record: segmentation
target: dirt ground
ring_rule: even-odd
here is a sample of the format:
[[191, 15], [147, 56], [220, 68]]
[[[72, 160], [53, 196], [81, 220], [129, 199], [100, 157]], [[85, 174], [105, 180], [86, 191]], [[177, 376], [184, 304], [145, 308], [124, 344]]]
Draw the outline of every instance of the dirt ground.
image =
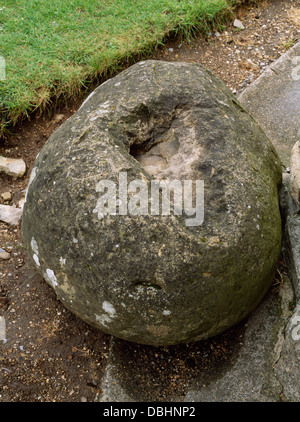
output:
[[[110, 337], [90, 327], [72, 314], [57, 300], [54, 292], [36, 272], [24, 249], [19, 227], [12, 227], [0, 222], [0, 247], [10, 253], [10, 260], [0, 260], [0, 314], [6, 321], [6, 342], [0, 342], [0, 402], [93, 401], [97, 393], [101, 393], [101, 381], [109, 351]], [[241, 30], [229, 25], [221, 34], [215, 31], [206, 39], [199, 37], [189, 44], [178, 39], [168, 42], [166, 46], [155, 53], [152, 58], [161, 60], [198, 62], [208, 67], [224, 81], [237, 94], [261, 74], [264, 69], [292, 46], [300, 39], [300, 0], [290, 1], [268, 0], [257, 6], [239, 8], [236, 15], [246, 28]], [[134, 362], [146, 368], [137, 388], [147, 390], [146, 383], [157, 381], [157, 400], [164, 400], [176, 396], [179, 400], [184, 397], [185, 383], [191, 372], [199, 372], [209, 364], [225, 361], [233, 354], [231, 337], [239, 338], [241, 327], [205, 342], [159, 349], [131, 344], [127, 344], [125, 360], [134, 368]], [[28, 170], [23, 178], [15, 180], [1, 173], [0, 194], [11, 191], [12, 199], [5, 204], [14, 205], [24, 196], [35, 157], [53, 131], [77, 110], [84, 97], [59, 110], [33, 118], [14, 128], [12, 134], [0, 144], [0, 154], [13, 158], [24, 158]], [[274, 283], [279, 284], [280, 273]], [[146, 394], [144, 400], [152, 400]]]

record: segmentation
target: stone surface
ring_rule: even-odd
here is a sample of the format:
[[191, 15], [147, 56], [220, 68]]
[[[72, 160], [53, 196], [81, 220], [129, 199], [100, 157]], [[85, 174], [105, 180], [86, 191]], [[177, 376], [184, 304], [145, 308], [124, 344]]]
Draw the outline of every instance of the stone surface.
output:
[[24, 161], [21, 159], [16, 159], [8, 158], [0, 156], [0, 172], [3, 172], [7, 174], [16, 178], [22, 177], [25, 173], [26, 169], [26, 165]]
[[0, 205], [0, 221], [2, 221], [10, 225], [18, 225], [21, 219], [22, 215], [22, 209], [7, 205]]
[[1, 260], [6, 260], [10, 259], [10, 253], [9, 253], [1, 248], [0, 249], [0, 260], [3, 259]]
[[211, 374], [205, 374], [197, 379], [191, 381], [184, 401], [233, 402], [273, 402], [284, 401], [288, 398], [282, 394], [282, 383], [277, 377], [277, 373], [274, 369], [280, 358], [284, 340], [284, 329], [291, 315], [291, 305], [293, 301], [293, 290], [288, 279], [285, 278], [284, 286], [280, 287], [279, 294], [270, 293], [266, 299], [250, 317], [245, 328], [245, 332], [241, 339], [240, 348], [236, 357], [219, 371]]
[[[92, 93], [79, 110], [52, 135], [37, 158], [32, 172], [25, 202], [22, 228], [25, 244], [38, 269], [63, 303], [82, 319], [108, 333], [128, 340], [157, 346], [198, 340], [215, 335], [241, 320], [256, 307], [268, 290], [276, 269], [281, 243], [281, 226], [277, 190], [281, 177], [279, 158], [268, 139], [222, 82], [198, 64], [145, 61], [137, 64], [103, 84]], [[145, 181], [149, 187], [152, 179], [205, 180], [205, 216], [203, 224], [190, 227], [187, 215], [121, 215], [107, 212], [102, 206], [101, 181], [109, 179], [119, 192], [120, 171], [127, 174], [127, 183], [137, 179]], [[129, 209], [136, 199], [135, 190], [128, 197]], [[119, 196], [120, 209], [126, 198]]]
[[[293, 175], [284, 174], [283, 181], [283, 185], [280, 194], [280, 198], [283, 221], [283, 228], [284, 232], [282, 253], [285, 260], [289, 275], [293, 284], [295, 299], [292, 308], [294, 314], [290, 317], [284, 333], [284, 341], [281, 348], [280, 358], [274, 367], [274, 372], [276, 377], [282, 386], [282, 393], [286, 400], [296, 402], [300, 402], [300, 393], [299, 389], [300, 377], [300, 309], [299, 301], [300, 297], [300, 226], [299, 203], [295, 200], [299, 197], [295, 193], [295, 183], [292, 188], [290, 181]], [[295, 175], [295, 168], [292, 174]]]
[[281, 349], [280, 358], [274, 367], [274, 372], [282, 387], [282, 394], [287, 401], [296, 402], [300, 402], [300, 392], [299, 388], [300, 378], [300, 334], [300, 307], [298, 303], [293, 315], [290, 319], [285, 330], [284, 337], [284, 341]]
[[[159, 369], [166, 361], [175, 373], [181, 374], [179, 379], [183, 381], [180, 388], [174, 386], [174, 390], [165, 401], [170, 402], [233, 402], [237, 401], [258, 402], [275, 402], [289, 400], [293, 397], [287, 390], [283, 390], [281, 369], [285, 368], [286, 361], [290, 360], [288, 364], [289, 369], [299, 361], [290, 353], [281, 360], [285, 351], [285, 327], [291, 317], [294, 300], [292, 287], [288, 277], [284, 276], [282, 285], [273, 287], [261, 303], [246, 320], [226, 332], [209, 341], [188, 345], [182, 345], [179, 357], [176, 349], [168, 355], [164, 350], [157, 350], [157, 359], [150, 348], [135, 345], [131, 347], [130, 343], [117, 340], [112, 337], [105, 374], [100, 388], [101, 392], [95, 397], [95, 401], [110, 402], [162, 401], [161, 389], [165, 390], [167, 384]], [[145, 366], [151, 364], [152, 370], [145, 376]], [[145, 355], [145, 359], [137, 359], [137, 355]], [[193, 366], [188, 369], [191, 364], [189, 360], [193, 360]], [[170, 364], [167, 356], [172, 356]]]
[[300, 142], [298, 141], [297, 141], [292, 149], [291, 155], [290, 166], [290, 191], [292, 196], [299, 206], [300, 202]]
[[235, 19], [233, 23], [233, 26], [239, 29], [243, 29], [242, 30], [245, 28], [241, 21], [237, 19]]
[[273, 143], [284, 165], [289, 168], [292, 147], [299, 140], [300, 132], [300, 41], [295, 46], [270, 66], [261, 76], [239, 95], [238, 99], [241, 103], [250, 113], [258, 123]]
[[[119, 360], [118, 351], [116, 354], [115, 345], [115, 340], [112, 336], [110, 346], [109, 355], [105, 370], [105, 374], [102, 380], [100, 392], [96, 395], [95, 402], [129, 402], [134, 401], [130, 393], [126, 391], [126, 387], [124, 387], [124, 381], [122, 384], [122, 378], [124, 379], [122, 375], [122, 370], [119, 366]], [[129, 386], [132, 382], [127, 379], [130, 382], [126, 383]]]
[[10, 201], [12, 198], [12, 196], [10, 192], [4, 192], [1, 194], [1, 198], [4, 200], [2, 201]]
[[284, 257], [291, 281], [292, 281], [297, 300], [300, 296], [300, 241], [299, 243], [300, 235], [300, 224], [299, 205], [293, 198], [290, 193], [290, 174], [283, 174], [283, 182], [280, 193], [281, 210], [283, 219], [283, 233], [284, 233], [282, 245], [282, 252]]

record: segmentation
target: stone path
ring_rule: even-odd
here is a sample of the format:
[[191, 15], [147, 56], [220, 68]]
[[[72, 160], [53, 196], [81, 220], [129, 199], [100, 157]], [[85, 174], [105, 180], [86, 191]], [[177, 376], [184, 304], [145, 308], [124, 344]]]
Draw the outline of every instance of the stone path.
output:
[[293, 146], [300, 137], [300, 43], [298, 43], [278, 60], [269, 66], [265, 72], [245, 90], [239, 95], [239, 100], [243, 105], [260, 125], [275, 146], [284, 165], [289, 168], [291, 150]]
[[[293, 201], [289, 193], [289, 174], [285, 172], [289, 166], [292, 147], [300, 137], [300, 42], [269, 68], [238, 97], [240, 101], [265, 131], [275, 146], [284, 164], [284, 185], [281, 191], [281, 203], [284, 220], [284, 232], [283, 253], [289, 269], [289, 278], [281, 274], [282, 282], [275, 291], [272, 289], [260, 305], [239, 328], [232, 328], [235, 352], [213, 371], [211, 367], [186, 379], [184, 386], [184, 397], [180, 399], [185, 402], [216, 401], [300, 401], [300, 246], [300, 217], [298, 213], [299, 208]], [[102, 385], [102, 393], [97, 395], [95, 401], [105, 402], [146, 401], [140, 382], [140, 374], [144, 370], [138, 363], [129, 359], [124, 363], [124, 342], [122, 348], [116, 339], [112, 338], [109, 357]], [[160, 400], [157, 396], [157, 382], [148, 380], [147, 389], [154, 401]], [[174, 395], [169, 401], [177, 401], [179, 397]]]

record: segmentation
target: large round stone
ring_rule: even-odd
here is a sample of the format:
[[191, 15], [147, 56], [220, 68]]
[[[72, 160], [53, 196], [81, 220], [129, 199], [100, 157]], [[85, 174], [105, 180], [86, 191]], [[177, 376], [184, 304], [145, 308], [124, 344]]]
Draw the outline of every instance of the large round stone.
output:
[[[80, 318], [108, 333], [127, 340], [153, 345], [167, 345], [204, 339], [217, 334], [238, 322], [254, 309], [268, 290], [276, 269], [281, 243], [281, 223], [278, 199], [278, 186], [281, 181], [281, 167], [277, 153], [258, 125], [240, 105], [227, 87], [211, 73], [198, 64], [147, 61], [136, 64], [100, 86], [92, 93], [79, 110], [52, 135], [37, 158], [32, 173], [25, 203], [22, 226], [24, 241], [41, 275], [54, 289], [59, 299]], [[167, 189], [158, 196], [154, 180], [170, 181], [170, 216], [168, 210]], [[203, 181], [204, 185], [204, 219], [202, 212]], [[191, 192], [194, 201], [189, 205]]]

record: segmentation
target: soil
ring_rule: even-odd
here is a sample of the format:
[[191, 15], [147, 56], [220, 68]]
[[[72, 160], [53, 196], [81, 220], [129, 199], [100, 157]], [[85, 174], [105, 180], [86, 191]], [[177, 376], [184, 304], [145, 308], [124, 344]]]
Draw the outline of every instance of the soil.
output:
[[[89, 326], [73, 315], [59, 302], [50, 286], [38, 275], [23, 246], [20, 227], [12, 227], [0, 222], [0, 247], [11, 253], [9, 260], [0, 260], [0, 316], [6, 318], [6, 340], [0, 343], [0, 401], [17, 402], [94, 401], [97, 394], [101, 394], [101, 381], [109, 353], [111, 337]], [[161, 60], [197, 62], [212, 70], [237, 94], [260, 75], [265, 68], [299, 40], [300, 30], [300, 0], [288, 1], [262, 1], [258, 5], [241, 7], [235, 15], [243, 24], [245, 29], [241, 30], [230, 25], [221, 33], [214, 31], [206, 38], [200, 36], [190, 43], [177, 39], [169, 41], [164, 47], [156, 51], [152, 58]], [[146, 392], [152, 390], [147, 387], [157, 385], [157, 396], [153, 400], [167, 400], [172, 397], [183, 399], [187, 380], [191, 371], [200, 373], [207, 365], [217, 366], [233, 356], [233, 346], [239, 338], [243, 325], [205, 342], [158, 349], [117, 341], [124, 353], [128, 376], [135, 366], [144, 367], [137, 390], [144, 391], [141, 400], [152, 400]], [[1, 173], [0, 193], [11, 192], [12, 200], [3, 203], [18, 206], [18, 202], [23, 198], [35, 157], [53, 131], [78, 109], [84, 98], [76, 99], [67, 106], [32, 118], [15, 127], [12, 134], [0, 144], [0, 154], [13, 158], [23, 158], [28, 170], [23, 178], [15, 180]], [[285, 270], [281, 266], [274, 286], [280, 284], [280, 272]]]

